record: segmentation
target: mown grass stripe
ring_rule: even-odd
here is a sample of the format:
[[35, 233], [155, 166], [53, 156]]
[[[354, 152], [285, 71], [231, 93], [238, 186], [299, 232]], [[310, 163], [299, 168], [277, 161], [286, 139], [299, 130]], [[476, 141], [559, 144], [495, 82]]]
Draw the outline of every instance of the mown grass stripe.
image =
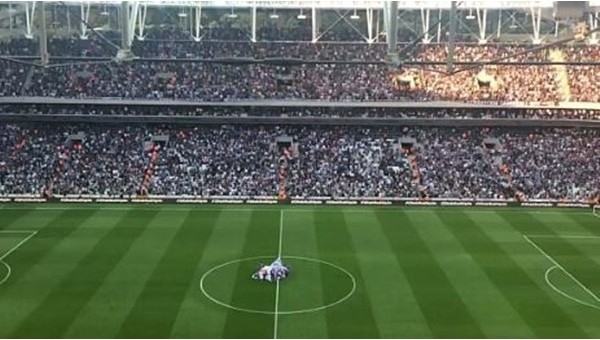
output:
[[[10, 260], [11, 265], [17, 272], [15, 276], [11, 276], [11, 285], [0, 288], [0, 316], [0, 334], [4, 337], [10, 337], [19, 326], [44, 300], [77, 265], [80, 260], [96, 245], [99, 239], [108, 232], [109, 228], [97, 228], [98, 224], [112, 226], [124, 213], [120, 212], [116, 214], [94, 214], [85, 220], [80, 216], [63, 220], [59, 220], [55, 223], [62, 228], [61, 234], [66, 234], [66, 227], [72, 224], [74, 229], [63, 238], [37, 238], [44, 228], [22, 247]], [[30, 254], [36, 254], [40, 251], [40, 257], [36, 257], [30, 266], [20, 260], [27, 259]], [[51, 242], [48, 248], [38, 248], [47, 242]], [[49, 220], [47, 228], [52, 228], [53, 220]]]
[[586, 230], [592, 235], [596, 236], [600, 235], [600, 218], [593, 216], [591, 211], [589, 215], [579, 214], [571, 214], [563, 213], [562, 216], [569, 219], [578, 225], [582, 228]]
[[[234, 259], [244, 257], [242, 249], [246, 240], [248, 227], [250, 223], [251, 211], [235, 211], [224, 209], [221, 213], [205, 249], [202, 259], [193, 276], [194, 284], [190, 286], [182, 303], [170, 336], [174, 338], [220, 338], [225, 322], [228, 310], [211, 302], [199, 291], [199, 279], [209, 270], [215, 266]], [[226, 301], [230, 301], [235, 284], [235, 280], [221, 280], [218, 287], [213, 287], [218, 289], [221, 297]], [[202, 322], [198, 322], [198, 315], [202, 315]], [[212, 290], [212, 286], [207, 288]]]
[[[312, 303], [311, 307], [323, 306], [324, 302], [323, 289], [321, 283], [320, 265], [313, 263], [299, 261], [291, 263], [292, 267], [292, 276], [282, 282], [280, 293], [280, 310], [302, 309], [307, 306], [307, 300]], [[312, 212], [290, 210], [286, 209], [284, 215], [283, 240], [283, 255], [299, 256], [311, 258], [318, 258], [318, 253], [316, 235], [316, 226]], [[279, 338], [327, 338], [327, 326], [324, 312], [313, 312], [291, 315], [284, 315], [279, 317]], [[295, 267], [300, 264], [302, 268]]]
[[380, 224], [409, 283], [424, 316], [434, 337], [449, 338], [481, 338], [486, 336], [477, 322], [469, 312], [467, 307], [428, 247], [426, 243], [416, 231], [419, 226], [413, 225], [405, 212], [399, 211], [392, 213], [376, 213]]
[[[600, 267], [596, 261], [592, 259], [573, 242], [576, 240], [561, 238], [562, 232], [558, 232], [550, 226], [558, 221], [562, 228], [567, 230], [563, 233], [567, 235], [576, 234], [582, 234], [568, 231], [569, 230], [577, 229], [581, 226], [576, 222], [562, 215], [555, 216], [552, 220], [546, 221], [545, 216], [526, 214], [518, 221], [523, 221], [529, 230], [532, 227], [539, 231], [539, 235], [554, 235], [554, 238], [530, 238], [534, 243], [540, 247], [577, 279], [598, 296], [600, 295], [600, 280], [598, 276], [598, 271]], [[593, 229], [586, 225], [582, 226], [593, 233]], [[566, 226], [571, 228], [563, 228]]]
[[456, 237], [446, 226], [437, 214], [419, 214], [405, 213], [413, 225], [419, 227], [414, 229], [421, 236], [467, 308], [469, 312], [477, 322], [488, 338], [534, 337], [534, 335], [526, 324], [473, 258], [465, 249]]
[[[35, 230], [39, 230], [35, 238], [19, 249], [18, 256], [18, 265], [15, 263], [10, 280], [3, 285], [3, 289], [0, 292], [0, 300], [2, 297], [2, 293], [8, 291], [6, 287], [18, 281], [19, 278], [35, 265], [54, 247], [78, 228], [84, 221], [93, 216], [95, 210], [82, 210], [78, 211], [64, 211], [43, 225], [36, 226]], [[11, 263], [13, 263], [14, 258], [11, 258]], [[1, 215], [4, 216], [4, 211]], [[31, 214], [36, 214], [32, 211]]]
[[[589, 230], [586, 226], [581, 225], [567, 216], [570, 214], [565, 214], [558, 212], [549, 212], [547, 213], [528, 213], [527, 215], [542, 224], [542, 227], [533, 225], [534, 226], [514, 226], [521, 229], [522, 229], [524, 234], [529, 235], [534, 234], [529, 228], [537, 228], [541, 230], [550, 230], [552, 235], [594, 235], [593, 230]], [[600, 222], [600, 218], [596, 220]], [[578, 215], [581, 217], [585, 215]], [[600, 226], [599, 222], [597, 226]]]
[[[581, 282], [594, 292], [600, 293], [600, 281], [597, 274], [598, 265], [594, 260], [590, 258], [569, 240], [560, 238], [563, 232], [557, 232], [554, 228], [550, 227], [550, 223], [554, 224], [557, 220], [562, 221], [561, 226], [568, 226], [570, 222], [571, 228], [566, 228], [565, 234], [569, 235], [574, 233], [567, 230], [578, 228], [580, 225], [565, 216], [560, 215], [549, 221], [545, 221], [545, 215], [526, 213], [528, 214], [514, 215], [498, 214], [501, 216], [515, 228], [522, 230], [525, 235], [531, 234], [536, 235], [553, 235], [557, 238], [532, 238], [532, 240]], [[594, 234], [594, 229], [586, 225], [582, 226]]]
[[120, 260], [123, 255], [127, 252], [131, 244], [145, 228], [147, 223], [153, 219], [157, 211], [141, 213], [131, 209], [113, 227], [77, 265], [56, 287], [32, 313], [22, 322], [14, 333], [14, 337], [26, 337], [30, 338], [49, 337], [56, 338], [61, 337], [83, 307], [100, 286], [106, 276]]
[[[315, 211], [314, 216], [316, 227], [316, 236], [320, 259], [332, 262], [344, 268], [352, 273], [356, 279], [357, 288], [354, 294], [342, 304], [325, 310], [328, 329], [329, 338], [376, 338], [380, 336], [373, 312], [373, 306], [365, 286], [356, 252], [352, 245], [351, 237], [345, 222], [343, 211], [330, 212], [326, 213]], [[333, 283], [336, 279], [332, 275], [332, 271], [321, 270], [321, 276], [324, 296], [330, 301], [339, 296], [339, 287]]]
[[145, 284], [144, 288], [136, 300], [134, 305], [125, 319], [117, 335], [120, 338], [168, 338], [183, 299], [189, 287], [195, 283], [192, 278], [194, 271], [200, 260], [221, 211], [204, 212], [192, 210], [180, 226], [161, 259]]
[[[262, 210], [253, 211], [247, 233], [246, 240], [242, 253], [244, 257], [265, 256], [272, 256], [273, 260], [277, 256], [278, 248], [280, 214], [279, 210], [268, 211]], [[234, 278], [235, 284], [230, 304], [238, 306], [270, 311], [274, 310], [275, 296], [275, 284], [270, 284], [263, 282], [255, 282], [251, 280], [251, 272], [247, 272], [247, 266], [239, 266]], [[227, 316], [222, 335], [225, 338], [273, 338], [273, 324], [274, 316], [265, 314], [254, 314], [232, 310], [227, 310]]]
[[460, 211], [454, 213], [436, 212], [448, 229], [452, 232], [499, 290], [527, 324], [538, 337], [586, 337], [585, 333], [553, 299], [535, 282], [526, 273], [496, 242], [486, 235], [476, 223], [471, 220], [466, 212]]
[[365, 286], [371, 300], [374, 304], [373, 312], [377, 323], [380, 335], [385, 338], [431, 338], [432, 335], [409, 283], [396, 259], [381, 225], [374, 212], [361, 214], [349, 213], [345, 214], [346, 221], [363, 275]]
[[67, 331], [64, 336], [68, 338], [112, 338], [118, 330], [123, 320], [129, 312], [161, 257], [163, 256], [169, 243], [177, 232], [177, 227], [184, 221], [186, 213], [159, 210], [161, 211], [147, 224], [143, 232], [131, 245], [128, 251], [105, 278], [103, 283], [82, 309]]
[[9, 229], [9, 228], [13, 222], [25, 216], [30, 214], [33, 210], [31, 209], [27, 209], [29, 210], [8, 210], [4, 211], [0, 210], [0, 230], [5, 230]]

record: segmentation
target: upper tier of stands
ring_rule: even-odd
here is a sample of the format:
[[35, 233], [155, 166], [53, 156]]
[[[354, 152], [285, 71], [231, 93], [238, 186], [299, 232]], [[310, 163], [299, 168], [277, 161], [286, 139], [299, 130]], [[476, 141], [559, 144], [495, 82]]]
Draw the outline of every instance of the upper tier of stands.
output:
[[[150, 59], [118, 63], [110, 60], [93, 62], [69, 61], [68, 57], [110, 57], [116, 52], [93, 37], [87, 40], [54, 38], [49, 41], [49, 51], [52, 56], [62, 56], [68, 58], [51, 62], [68, 65], [44, 68], [0, 60], [0, 96], [24, 95], [74, 98], [101, 97], [163, 99], [178, 99], [200, 101], [228, 101], [250, 99], [302, 99], [342, 101], [369, 101], [446, 100], [480, 102], [548, 102], [573, 101], [598, 102], [600, 65], [559, 67], [528, 65], [488, 65], [449, 76], [442, 73], [444, 65], [416, 65], [408, 63], [403, 69], [392, 69], [382, 63], [386, 52], [386, 44], [282, 42], [217, 41], [209, 40], [198, 42], [179, 36], [177, 32], [167, 30], [156, 37], [134, 42], [133, 51], [136, 56]], [[556, 50], [545, 50], [521, 54], [517, 57], [506, 58], [504, 62], [538, 62], [562, 60], [587, 62], [600, 60], [600, 46], [563, 46]], [[525, 51], [529, 47], [512, 45], [463, 45], [456, 47], [455, 58], [457, 62], [487, 61]], [[420, 45], [408, 58], [415, 62], [445, 62], [447, 51], [445, 45]], [[0, 45], [0, 55], [33, 56], [37, 54], [36, 41], [24, 39], [14, 39]], [[216, 58], [290, 58], [322, 62], [293, 65], [284, 63], [274, 64], [198, 61]], [[229, 37], [223, 31], [216, 30], [213, 35], [208, 34], [205, 39]], [[362, 62], [359, 64], [345, 64], [340, 62]]]

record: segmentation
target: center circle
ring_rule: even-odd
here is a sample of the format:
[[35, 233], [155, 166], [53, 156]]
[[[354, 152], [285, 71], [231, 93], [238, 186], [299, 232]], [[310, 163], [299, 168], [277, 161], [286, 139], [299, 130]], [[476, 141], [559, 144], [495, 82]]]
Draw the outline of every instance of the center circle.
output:
[[[311, 281], [313, 277], [306, 276], [318, 269], [321, 274], [336, 280], [336, 287], [340, 286], [338, 281], [342, 278], [347, 281], [345, 290], [330, 301], [326, 301], [319, 305], [306, 306], [302, 308], [287, 310], [280, 308], [276, 314], [285, 315], [307, 313], [319, 311], [340, 304], [349, 298], [356, 291], [356, 279], [349, 271], [335, 264], [322, 260], [298, 256], [283, 256], [282, 259], [291, 266], [291, 276], [280, 282], [280, 292], [284, 290], [288, 284], [299, 285], [298, 290], [304, 286], [313, 287], [322, 283]], [[227, 279], [228, 268], [232, 268], [236, 274], [240, 265], [247, 268], [249, 262], [262, 260], [266, 262], [272, 260], [274, 256], [257, 256], [229, 261], [209, 269], [200, 279], [200, 289], [205, 296], [214, 303], [233, 310], [258, 314], [275, 314], [274, 310], [260, 309], [241, 305], [234, 302], [227, 302], [226, 298], [220, 297], [215, 294], [215, 288], [210, 288], [220, 286], [223, 281], [218, 279]], [[265, 295], [266, 291], [258, 292], [248, 291], [248, 287], [263, 289], [277, 286], [273, 283], [254, 281], [250, 278], [252, 270], [249, 270], [246, 277], [241, 278], [237, 277], [233, 280], [246, 279], [253, 285], [245, 287], [244, 292], [251, 296]], [[231, 277], [238, 275], [229, 273]], [[315, 268], [314, 264], [322, 267]], [[215, 281], [220, 284], [214, 286]], [[259, 263], [253, 263], [254, 267]], [[296, 289], [295, 294], [299, 294]]]

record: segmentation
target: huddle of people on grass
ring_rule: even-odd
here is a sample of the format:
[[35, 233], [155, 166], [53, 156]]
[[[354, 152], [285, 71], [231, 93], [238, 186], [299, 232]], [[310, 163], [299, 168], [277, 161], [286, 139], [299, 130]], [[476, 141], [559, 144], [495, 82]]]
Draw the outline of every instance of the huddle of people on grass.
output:
[[[101, 97], [190, 100], [199, 101], [230, 101], [248, 99], [296, 99], [352, 101], [439, 100], [502, 102], [508, 101], [553, 103], [561, 100], [598, 102], [600, 92], [597, 66], [567, 66], [567, 89], [557, 79], [565, 75], [551, 66], [493, 65], [461, 72], [450, 76], [443, 74], [444, 66], [406, 67], [402, 69], [393, 69], [381, 63], [386, 54], [386, 45], [382, 43], [369, 44], [363, 43], [258, 42], [252, 43], [247, 40], [209, 40], [221, 37], [246, 38], [239, 34], [216, 29], [199, 43], [176, 31], [156, 32], [152, 34], [158, 38], [134, 42], [133, 51], [138, 56], [163, 60], [140, 60], [119, 63], [111, 61], [89, 63], [61, 61], [65, 65], [42, 68], [4, 60], [0, 61], [0, 96], [26, 95], [76, 98], [89, 97]], [[59, 38], [50, 39], [50, 55], [85, 57], [113, 56], [115, 52], [102, 46], [99, 40], [92, 37], [87, 40]], [[491, 44], [482, 46], [463, 44], [456, 46], [455, 61], [486, 61], [508, 56], [527, 50], [525, 46]], [[290, 58], [320, 61], [324, 63], [299, 65], [248, 63], [220, 63], [171, 60], [175, 58], [229, 58], [233, 57], [262, 59], [267, 58]], [[558, 53], [567, 61], [592, 61], [600, 58], [600, 46], [563, 46]], [[445, 61], [447, 56], [445, 45], [431, 44], [421, 46], [411, 53], [408, 59], [422, 62]], [[35, 43], [26, 39], [18, 39], [0, 45], [0, 54], [25, 55], [38, 55]], [[551, 60], [549, 50], [523, 54], [503, 60], [517, 62], [538, 62]], [[341, 61], [360, 61], [364, 64], [335, 64]]]
[[[287, 195], [291, 197], [327, 196], [338, 197], [426, 197], [459, 198], [512, 198], [519, 194], [528, 199], [568, 199], [585, 200], [597, 197], [600, 186], [600, 130], [588, 129], [426, 128], [374, 127], [255, 126], [225, 126], [179, 127], [175, 126], [29, 125], [3, 124], [0, 128], [0, 195], [17, 193], [65, 195], [69, 194], [134, 195], [140, 193], [141, 183], [154, 156], [143, 147], [152, 141], [152, 136], [168, 137], [168, 142], [155, 145], [158, 156], [146, 189], [149, 194], [211, 196], [219, 195], [276, 196], [280, 189], [279, 165], [280, 151], [276, 143], [277, 136], [292, 136], [298, 151], [290, 156], [285, 184]], [[399, 138], [413, 138], [417, 142], [410, 148], [399, 143]], [[486, 138], [495, 138], [499, 143], [493, 147], [485, 146]], [[81, 132], [83, 136], [80, 141], [69, 141], [69, 136]]]
[[277, 257], [271, 264], [267, 265], [260, 263], [257, 271], [252, 275], [252, 279], [257, 280], [271, 282], [276, 281], [280, 281], [288, 277], [291, 272], [291, 268], [287, 265], [283, 263], [281, 257]]

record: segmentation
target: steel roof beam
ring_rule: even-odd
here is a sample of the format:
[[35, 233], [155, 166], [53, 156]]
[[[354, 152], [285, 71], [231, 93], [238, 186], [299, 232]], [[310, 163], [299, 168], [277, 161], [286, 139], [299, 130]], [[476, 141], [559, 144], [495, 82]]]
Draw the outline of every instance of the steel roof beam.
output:
[[[255, 6], [258, 8], [297, 9], [301, 8], [310, 9], [314, 7], [320, 9], [369, 9], [367, 8], [379, 9], [383, 9], [383, 1], [377, 0], [295, 0], [288, 1], [282, 0], [277, 1], [229, 0], [224, 1], [220, 0], [193, 0], [189, 1], [151, 0], [141, 0], [139, 2], [148, 6], [174, 7], [193, 7], [200, 3], [205, 8], [251, 8]], [[484, 9], [529, 9], [530, 7], [553, 8], [553, 0], [466, 0], [457, 4], [457, 9], [481, 8]], [[451, 7], [451, 0], [397, 0], [398, 8], [403, 9], [445, 9], [449, 10]], [[71, 4], [88, 3], [105, 5], [120, 5], [120, 0], [93, 0], [91, 1], [64, 1]], [[589, 0], [589, 6], [600, 6], [600, 0]]]

